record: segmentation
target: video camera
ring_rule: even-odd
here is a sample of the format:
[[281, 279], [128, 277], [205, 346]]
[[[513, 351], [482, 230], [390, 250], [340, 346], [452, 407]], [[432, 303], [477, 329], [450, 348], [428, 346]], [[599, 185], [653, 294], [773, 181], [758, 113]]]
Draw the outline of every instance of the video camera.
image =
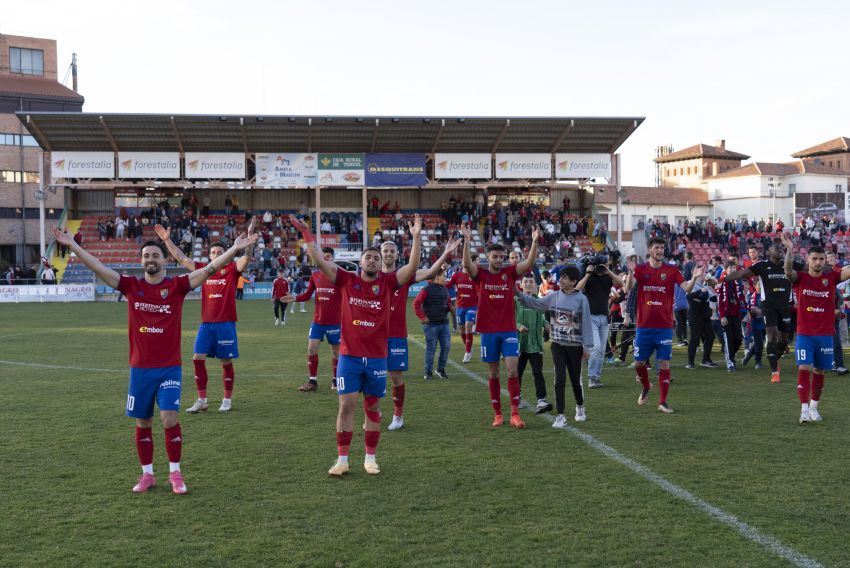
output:
[[606, 265], [609, 259], [605, 256], [600, 254], [590, 254], [583, 257], [584, 267], [584, 271], [587, 272], [592, 266], [595, 274], [606, 274]]

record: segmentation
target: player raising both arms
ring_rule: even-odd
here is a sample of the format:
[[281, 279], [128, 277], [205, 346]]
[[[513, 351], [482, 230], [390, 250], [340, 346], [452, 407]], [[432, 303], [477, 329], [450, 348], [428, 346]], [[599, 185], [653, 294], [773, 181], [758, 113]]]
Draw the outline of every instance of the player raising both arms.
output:
[[76, 243], [69, 231], [53, 228], [53, 234], [59, 244], [69, 247], [83, 263], [108, 285], [120, 291], [127, 297], [128, 313], [130, 374], [126, 410], [128, 416], [136, 419], [136, 446], [143, 474], [132, 490], [138, 493], [144, 492], [156, 485], [153, 469], [153, 440], [151, 432], [155, 402], [160, 407], [160, 418], [164, 428], [166, 452], [170, 463], [169, 481], [175, 494], [184, 494], [187, 490], [180, 469], [182, 449], [182, 433], [178, 418], [181, 390], [181, 355], [180, 348], [182, 307], [186, 293], [202, 283], [232, 260], [238, 251], [243, 250], [257, 240], [257, 236], [246, 237], [242, 235], [235, 240], [234, 245], [206, 267], [174, 278], [167, 278], [164, 270], [167, 254], [160, 242], [148, 241], [141, 246], [141, 263], [144, 270], [144, 278], [138, 278], [122, 275], [107, 267]]
[[771, 383], [780, 383], [780, 374], [778, 361], [787, 348], [789, 328], [791, 318], [789, 310], [792, 286], [785, 273], [781, 246], [774, 244], [768, 248], [768, 259], [752, 261], [753, 255], [749, 254], [752, 264], [747, 268], [726, 273], [722, 278], [726, 281], [757, 277], [760, 281], [761, 308], [765, 318], [767, 341], [766, 351], [771, 371]]
[[686, 294], [690, 292], [703, 272], [702, 266], [695, 266], [690, 281], [685, 281], [678, 268], [664, 263], [665, 241], [660, 238], [653, 238], [648, 241], [649, 259], [647, 263], [635, 266], [633, 261], [629, 261], [629, 268], [637, 294], [637, 318], [634, 345], [635, 371], [642, 388], [638, 401], [639, 406], [646, 404], [651, 386], [646, 365], [654, 350], [659, 369], [659, 390], [660, 397], [658, 410], [664, 413], [673, 413], [667, 402], [670, 379], [670, 363], [672, 349], [674, 284], [678, 284]]
[[515, 316], [515, 281], [531, 268], [537, 256], [538, 241], [540, 234], [539, 228], [535, 226], [532, 233], [532, 243], [527, 258], [504, 268], [505, 250], [502, 244], [492, 244], [487, 247], [488, 268], [479, 267], [472, 259], [470, 250], [471, 232], [468, 223], [464, 222], [461, 229], [464, 239], [463, 264], [472, 281], [476, 283], [478, 295], [478, 311], [476, 321], [476, 331], [481, 334], [481, 360], [488, 365], [488, 385], [495, 416], [492, 425], [496, 427], [503, 425], [503, 416], [501, 408], [500, 356], [504, 356], [505, 364], [508, 375], [508, 391], [510, 399], [511, 412], [510, 425], [518, 429], [524, 428], [525, 424], [518, 414], [520, 399], [520, 385], [518, 377], [518, 365], [519, 347]]
[[[222, 368], [223, 398], [218, 411], [226, 412], [232, 409], [232, 395], [235, 379], [234, 369], [232, 360], [239, 357], [238, 342], [236, 331], [236, 291], [238, 282], [252, 255], [250, 249], [234, 262], [229, 262], [220, 269], [217, 274], [204, 282], [201, 292], [201, 303], [202, 321], [197, 333], [193, 354], [194, 376], [198, 397], [195, 403], [187, 410], [188, 414], [208, 410], [207, 395], [208, 376], [205, 361], [208, 356], [220, 359]], [[170, 240], [168, 231], [159, 224], [153, 228], [168, 250], [178, 263], [191, 271], [204, 268], [207, 264], [191, 260]], [[209, 247], [209, 257], [212, 262], [225, 253], [225, 245], [220, 242], [213, 242]], [[248, 226], [248, 237], [253, 234], [255, 221], [253, 217]]]
[[826, 258], [823, 247], [810, 247], [807, 253], [806, 271], [796, 271], [793, 267], [793, 244], [789, 235], [783, 232], [782, 241], [786, 248], [784, 267], [785, 273], [792, 284], [797, 297], [797, 320], [795, 350], [798, 373], [797, 391], [801, 405], [800, 424], [822, 420], [818, 407], [824, 384], [824, 372], [832, 367], [834, 354], [833, 347], [835, 297], [836, 287], [840, 282], [850, 279], [850, 267], [844, 267], [840, 272], [824, 270]]
[[[387, 429], [393, 431], [403, 428], [403, 410], [405, 395], [405, 385], [402, 373], [408, 369], [408, 348], [406, 314], [409, 287], [414, 283], [433, 278], [448, 259], [459, 244], [461, 240], [449, 240], [442, 256], [428, 269], [418, 269], [412, 280], [394, 292], [389, 314], [389, 328], [387, 370], [392, 383], [392, 393], [394, 408], [393, 419]], [[380, 248], [382, 259], [382, 272], [387, 275], [395, 273], [399, 254], [397, 245], [392, 241], [385, 241]], [[443, 378], [447, 378], [439, 369], [437, 373]]]
[[380, 399], [386, 394], [387, 351], [389, 332], [389, 316], [393, 293], [414, 278], [420, 255], [421, 218], [416, 214], [414, 223], [409, 225], [413, 241], [409, 263], [391, 275], [381, 272], [381, 251], [374, 247], [365, 248], [360, 259], [360, 274], [346, 271], [323, 257], [308, 226], [290, 214], [291, 224], [300, 231], [307, 246], [307, 252], [323, 274], [339, 289], [341, 308], [341, 345], [337, 379], [339, 410], [336, 425], [338, 459], [328, 472], [331, 476], [341, 476], [349, 471], [348, 455], [354, 429], [354, 412], [361, 392], [365, 411], [364, 434], [366, 455], [364, 467], [368, 474], [375, 475], [381, 472], [374, 455], [380, 438]]
[[467, 272], [465, 266], [461, 271], [455, 272], [447, 284], [447, 288], [456, 287], [456, 319], [465, 348], [463, 363], [469, 363], [472, 359], [472, 350], [474, 334], [474, 330], [477, 308], [477, 294], [474, 283]]

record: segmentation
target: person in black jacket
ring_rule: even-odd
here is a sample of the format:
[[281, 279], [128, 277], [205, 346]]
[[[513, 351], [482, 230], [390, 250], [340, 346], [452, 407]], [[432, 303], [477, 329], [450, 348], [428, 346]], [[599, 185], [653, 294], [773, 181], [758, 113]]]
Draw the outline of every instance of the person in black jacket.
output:
[[702, 342], [703, 348], [702, 360], [700, 366], [711, 368], [719, 366], [711, 360], [711, 351], [713, 346], [715, 335], [712, 325], [711, 318], [712, 311], [709, 302], [715, 294], [714, 290], [703, 282], [698, 281], [691, 292], [686, 295], [688, 302], [687, 318], [691, 333], [688, 345], [688, 362], [685, 368], [690, 369], [695, 369], [695, 357], [698, 345]]
[[451, 341], [448, 314], [455, 312], [445, 284], [445, 266], [434, 278], [429, 280], [428, 285], [421, 290], [413, 302], [414, 311], [422, 323], [426, 339], [425, 368], [424, 378], [429, 381], [432, 377], [433, 365], [437, 344], [441, 345], [436, 372], [438, 376], [444, 379], [448, 378], [445, 368], [448, 358]]

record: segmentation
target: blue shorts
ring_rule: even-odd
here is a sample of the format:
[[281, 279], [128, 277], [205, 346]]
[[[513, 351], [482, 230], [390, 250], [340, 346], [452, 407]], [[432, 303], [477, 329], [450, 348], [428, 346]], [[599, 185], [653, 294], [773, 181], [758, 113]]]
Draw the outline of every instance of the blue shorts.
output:
[[180, 404], [182, 371], [181, 366], [172, 366], [160, 368], [130, 368], [130, 372], [126, 408], [126, 415], [133, 418], [148, 419], [154, 416], [154, 401], [158, 405], [161, 411], [179, 411]]
[[365, 394], [381, 398], [385, 396], [386, 392], [387, 358], [369, 358], [341, 355], [338, 362], [336, 382], [338, 395], [361, 392]]
[[511, 332], [482, 333], [480, 344], [481, 361], [487, 363], [500, 361], [500, 356], [509, 357], [518, 357], [519, 353], [518, 336], [517, 331]]
[[219, 322], [217, 323], [202, 323], [197, 334], [193, 352], [199, 354], [206, 354], [207, 356], [222, 359], [234, 359], [239, 357], [235, 322]]
[[834, 352], [833, 347], [833, 336], [817, 336], [797, 335], [795, 342], [796, 365], [810, 365], [814, 368], [822, 370], [831, 370], [833, 363]]
[[387, 371], [408, 371], [408, 343], [407, 338], [388, 338], [388, 345]]
[[325, 338], [330, 345], [338, 345], [340, 342], [340, 333], [341, 325], [325, 325], [314, 323], [311, 324], [309, 335], [309, 339], [313, 340], [313, 339], [322, 341]]
[[634, 357], [635, 361], [647, 361], [652, 355], [655, 350], [657, 360], [662, 361], [669, 361], [672, 356], [672, 340], [673, 332], [672, 328], [637, 328], [634, 343]]
[[465, 323], [475, 323], [477, 312], [477, 307], [473, 307], [469, 308], [458, 308], [456, 311], [456, 320], [459, 326]]

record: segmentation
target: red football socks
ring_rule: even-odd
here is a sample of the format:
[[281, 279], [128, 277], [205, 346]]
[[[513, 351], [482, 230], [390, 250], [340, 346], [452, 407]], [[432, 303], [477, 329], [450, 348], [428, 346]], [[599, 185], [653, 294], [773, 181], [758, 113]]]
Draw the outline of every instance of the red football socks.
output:
[[472, 350], [474, 335], [470, 333], [465, 335], [467, 336], [466, 337], [464, 343], [465, 343], [466, 351], [469, 354]]
[[405, 397], [405, 384], [400, 384], [402, 385], [392, 387], [392, 393], [394, 409], [394, 416], [399, 416], [399, 417], [403, 415], [403, 408]]
[[[337, 372], [338, 358], [332, 358], [332, 369], [333, 377], [337, 377]], [[318, 356], [315, 357], [317, 357], [316, 362], [316, 370], [318, 366]], [[310, 375], [313, 376], [317, 376], [315, 375]]]
[[365, 431], [364, 435], [365, 453], [369, 455], [375, 455], [381, 434], [380, 431]]
[[223, 373], [224, 398], [228, 399], [232, 398], [232, 394], [234, 382], [235, 375], [234, 374], [234, 368], [232, 362], [222, 365]]
[[318, 354], [314, 355], [308, 355], [308, 377], [312, 378], [317, 376], [318, 367], [319, 361]]
[[181, 461], [182, 447], [182, 432], [179, 423], [173, 427], [165, 430], [165, 438], [166, 452], [168, 456], [169, 462], [178, 463]]
[[812, 381], [811, 400], [815, 401], [819, 401], [821, 395], [823, 390], [824, 384], [824, 373], [814, 373], [813, 371]]
[[338, 455], [341, 457], [346, 457], [349, 455], [349, 451], [353, 434], [353, 432], [338, 431], [336, 433], [336, 437], [338, 449]]
[[799, 369], [798, 374], [797, 392], [801, 404], [808, 404], [810, 401], [810, 371]]
[[207, 396], [206, 392], [208, 377], [205, 364], [205, 360], [193, 360], [195, 373], [194, 377], [199, 399], [200, 398], [206, 398]]
[[508, 380], [507, 386], [510, 399], [511, 414], [517, 416], [520, 399], [521, 386], [518, 377], [512, 375]]
[[669, 389], [670, 383], [670, 369], [659, 369], [659, 383], [660, 403], [663, 404], [667, 402], [667, 397]]
[[143, 466], [152, 464], [153, 460], [153, 447], [152, 432], [151, 428], [143, 428], [136, 426], [135, 438], [137, 450], [140, 463]]
[[[639, 366], [635, 365], [635, 371], [642, 385], [643, 389], [650, 389], [650, 384], [648, 375], [648, 371], [646, 366]], [[669, 380], [669, 374], [668, 377]]]
[[488, 379], [488, 384], [492, 407], [497, 414], [501, 414], [501, 386], [499, 377], [492, 377]]

